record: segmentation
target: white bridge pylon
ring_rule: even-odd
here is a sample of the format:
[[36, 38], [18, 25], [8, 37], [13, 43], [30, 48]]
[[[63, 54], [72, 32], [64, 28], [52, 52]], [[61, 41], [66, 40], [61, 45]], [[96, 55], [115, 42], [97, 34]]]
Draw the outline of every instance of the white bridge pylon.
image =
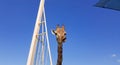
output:
[[[44, 0], [41, 0], [40, 3], [38, 12], [36, 22], [34, 29], [33, 35], [30, 48], [28, 57], [27, 62], [27, 64], [25, 65], [45, 65], [45, 62], [47, 63], [48, 62], [50, 63], [47, 65], [53, 65], [52, 62], [52, 60], [50, 48], [49, 41], [47, 28], [46, 21], [45, 11], [44, 6]], [[45, 61], [45, 60], [49, 60], [48, 59], [45, 59], [45, 53], [48, 53], [49, 59], [50, 60], [49, 61]], [[47, 52], [44, 51], [47, 50]]]

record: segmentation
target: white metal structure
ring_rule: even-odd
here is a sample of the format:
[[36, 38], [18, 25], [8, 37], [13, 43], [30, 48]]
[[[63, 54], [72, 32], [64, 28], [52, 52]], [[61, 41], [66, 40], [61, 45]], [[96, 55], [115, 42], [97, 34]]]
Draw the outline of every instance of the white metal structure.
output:
[[[35, 26], [32, 39], [29, 53], [27, 61], [27, 64], [25, 65], [45, 65], [44, 62], [45, 58], [44, 60], [45, 46], [44, 47], [45, 43], [45, 38], [46, 40], [47, 49], [49, 57], [49, 62], [50, 64], [48, 65], [53, 65], [52, 62], [52, 60], [50, 48], [48, 36], [47, 26], [46, 23], [46, 19], [44, 7], [44, 2], [46, 1], [42, 0], [40, 2], [40, 3], [37, 17]], [[39, 44], [39, 38], [41, 37], [40, 41], [42, 42]], [[41, 43], [41, 48], [39, 48], [38, 44], [39, 46]], [[41, 50], [41, 54], [39, 54], [40, 51], [38, 50]], [[41, 59], [41, 61], [38, 60]], [[41, 62], [41, 64], [38, 63]], [[41, 26], [42, 28], [40, 28]], [[39, 29], [43, 29], [41, 30]], [[41, 33], [39, 32], [41, 31]]]

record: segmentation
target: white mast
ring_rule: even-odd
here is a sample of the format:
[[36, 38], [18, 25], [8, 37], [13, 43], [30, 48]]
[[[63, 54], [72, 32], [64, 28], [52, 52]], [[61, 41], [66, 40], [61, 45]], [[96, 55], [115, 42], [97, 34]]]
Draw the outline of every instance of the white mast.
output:
[[[41, 34], [42, 34], [42, 65], [44, 65], [44, 35], [45, 35], [47, 41], [48, 53], [49, 53], [49, 58], [50, 58], [50, 65], [52, 65], [52, 57], [51, 58], [50, 45], [49, 45], [48, 32], [47, 32], [46, 18], [45, 19], [44, 0], [42, 0], [40, 1], [39, 10], [38, 10], [38, 15], [37, 15], [36, 24], [35, 23], [34, 32], [33, 32], [33, 37], [32, 37], [31, 46], [30, 46], [30, 51], [29, 51], [28, 59], [27, 59], [27, 64], [26, 65], [34, 65], [35, 53], [36, 53], [37, 42], [38, 43], [39, 31], [40, 31], [40, 27], [42, 23], [42, 33]], [[44, 21], [42, 22], [42, 16], [44, 16]], [[44, 26], [45, 26], [45, 30], [44, 30]], [[46, 31], [46, 32], [43, 31]], [[45, 34], [44, 34], [45, 33]]]

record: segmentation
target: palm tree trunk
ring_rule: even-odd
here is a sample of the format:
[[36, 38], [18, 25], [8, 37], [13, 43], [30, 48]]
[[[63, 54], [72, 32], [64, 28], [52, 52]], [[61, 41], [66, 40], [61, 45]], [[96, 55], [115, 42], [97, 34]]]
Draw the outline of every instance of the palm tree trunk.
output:
[[58, 54], [57, 65], [62, 65], [62, 59], [63, 61], [62, 52], [63, 48], [62, 47], [63, 44], [62, 43], [58, 43]]

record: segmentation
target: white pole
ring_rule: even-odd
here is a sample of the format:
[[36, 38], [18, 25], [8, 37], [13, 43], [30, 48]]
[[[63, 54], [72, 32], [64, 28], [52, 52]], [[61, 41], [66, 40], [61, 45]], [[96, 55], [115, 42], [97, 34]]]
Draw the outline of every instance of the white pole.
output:
[[44, 21], [42, 21], [42, 41], [41, 39], [42, 43], [42, 60], [41, 58], [42, 62], [42, 65], [44, 65], [44, 35], [45, 37], [44, 32]]
[[37, 39], [39, 32], [41, 21], [43, 10], [44, 4], [44, 0], [41, 0], [40, 3], [37, 17], [35, 26], [32, 39], [29, 53], [27, 61], [27, 64], [25, 65], [33, 65], [34, 63], [34, 58], [37, 44]]
[[47, 28], [46, 19], [45, 13], [45, 9], [43, 9], [44, 11], [43, 10], [44, 15], [45, 25], [46, 36], [47, 42], [48, 47], [47, 45], [48, 49], [48, 50], [50, 61], [50, 65], [53, 65], [52, 61], [51, 50], [50, 52], [50, 47], [49, 43], [50, 45], [49, 41]]

